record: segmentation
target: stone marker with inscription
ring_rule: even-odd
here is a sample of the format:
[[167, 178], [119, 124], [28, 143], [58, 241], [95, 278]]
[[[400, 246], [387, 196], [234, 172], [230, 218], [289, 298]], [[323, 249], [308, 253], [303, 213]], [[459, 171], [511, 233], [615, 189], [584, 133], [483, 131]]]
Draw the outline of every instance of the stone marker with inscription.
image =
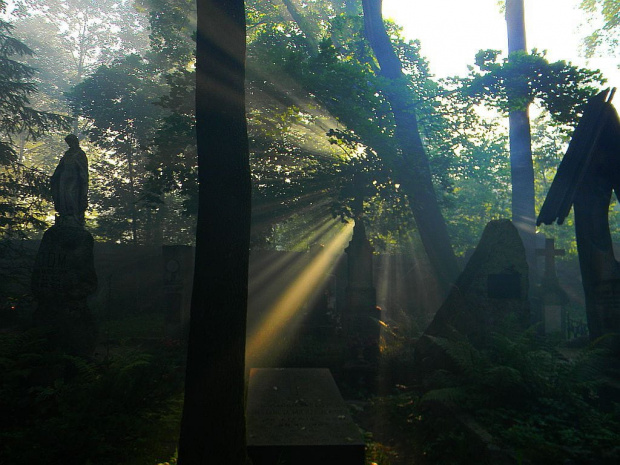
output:
[[61, 160], [52, 178], [52, 189], [57, 213], [55, 224], [44, 233], [35, 261], [31, 282], [32, 292], [37, 301], [37, 308], [33, 315], [34, 324], [51, 329], [50, 343], [72, 354], [79, 355], [91, 355], [96, 343], [97, 329], [92, 315], [87, 304], [87, 297], [97, 290], [97, 278], [94, 265], [93, 251], [94, 241], [92, 235], [84, 229], [84, 215], [87, 203], [87, 191], [88, 175], [86, 157], [74, 135], [66, 137], [69, 148]]
[[328, 369], [302, 369], [288, 368], [262, 369], [254, 368], [250, 372], [247, 407], [247, 438], [248, 452], [254, 465], [274, 465], [282, 463], [300, 465], [364, 465], [364, 441], [360, 431], [350, 418], [347, 407]]
[[488, 223], [477, 247], [444, 303], [437, 312], [433, 320], [417, 343], [415, 350], [415, 358], [418, 368], [423, 371], [429, 371], [450, 365], [445, 352], [436, 342], [436, 338], [459, 340], [465, 336], [476, 348], [486, 345], [490, 333], [501, 331], [506, 326], [528, 327], [530, 318], [530, 309], [528, 301], [528, 268], [524, 247], [516, 227], [508, 220], [496, 220]]

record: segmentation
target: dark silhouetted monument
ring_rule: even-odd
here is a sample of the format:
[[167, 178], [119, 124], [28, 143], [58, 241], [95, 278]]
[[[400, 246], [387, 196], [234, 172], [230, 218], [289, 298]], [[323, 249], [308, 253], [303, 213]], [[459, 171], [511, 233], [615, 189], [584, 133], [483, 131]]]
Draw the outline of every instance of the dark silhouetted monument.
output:
[[376, 303], [376, 291], [373, 281], [373, 249], [366, 235], [363, 222], [359, 219], [355, 224], [352, 238], [346, 250], [347, 256], [347, 271], [348, 282], [346, 290], [346, 305], [343, 317], [343, 327], [349, 344], [359, 357], [369, 361], [375, 359], [378, 354], [381, 315]]
[[371, 362], [376, 360], [379, 352], [380, 324], [381, 316], [376, 300], [376, 290], [374, 286], [373, 269], [373, 248], [367, 237], [363, 220], [364, 214], [363, 200], [367, 194], [369, 181], [364, 174], [355, 174], [353, 181], [353, 202], [351, 207], [355, 221], [352, 238], [345, 251], [347, 255], [347, 274], [346, 303], [342, 318], [342, 325], [348, 344], [359, 361]]
[[510, 220], [495, 220], [488, 223], [475, 250], [445, 301], [437, 312], [433, 320], [416, 344], [415, 357], [418, 369], [425, 371], [432, 371], [439, 368], [450, 368], [451, 361], [445, 356], [445, 351], [437, 341], [441, 339], [456, 341], [466, 338], [476, 347], [485, 347], [492, 333], [516, 327], [525, 328], [529, 325], [530, 309], [528, 300], [529, 282], [529, 272], [524, 245], [516, 228]]
[[84, 229], [84, 216], [87, 205], [88, 183], [88, 169], [86, 155], [81, 149], [76, 135], [69, 135], [65, 139], [69, 147], [61, 159], [51, 179], [52, 196], [57, 213], [54, 225], [44, 233], [36, 258], [32, 278], [32, 290], [37, 302], [37, 308], [33, 316], [35, 325], [45, 327], [51, 330], [50, 338], [52, 343], [70, 353], [80, 355], [90, 355], [94, 350], [97, 332], [95, 323], [87, 304], [87, 297], [95, 292], [97, 287], [97, 278], [94, 266], [93, 251], [94, 241], [92, 235]]
[[620, 266], [614, 255], [608, 217], [612, 191], [618, 195], [620, 184], [620, 123], [617, 112], [611, 104], [614, 91], [607, 90], [590, 99], [586, 107], [555, 177], [537, 220], [537, 224], [562, 224], [570, 210], [574, 205], [575, 228], [590, 337], [595, 339], [605, 334], [620, 332]]

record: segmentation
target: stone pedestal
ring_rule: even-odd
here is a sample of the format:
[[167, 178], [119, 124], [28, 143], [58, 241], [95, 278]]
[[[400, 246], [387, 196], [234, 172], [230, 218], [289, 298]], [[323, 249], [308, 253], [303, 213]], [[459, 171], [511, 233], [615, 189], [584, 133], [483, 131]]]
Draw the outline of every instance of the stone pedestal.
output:
[[87, 297], [97, 290], [97, 278], [94, 266], [93, 250], [94, 242], [92, 235], [84, 229], [78, 226], [54, 225], [44, 233], [36, 258], [32, 276], [32, 290], [37, 302], [37, 308], [33, 316], [34, 324], [51, 329], [51, 341], [53, 345], [76, 355], [91, 355], [96, 345], [97, 328], [87, 303]]
[[566, 305], [569, 301], [568, 295], [559, 285], [557, 281], [543, 281], [537, 291], [542, 315], [541, 318], [545, 334], [552, 334], [559, 335], [563, 338], [567, 338], [567, 316]]

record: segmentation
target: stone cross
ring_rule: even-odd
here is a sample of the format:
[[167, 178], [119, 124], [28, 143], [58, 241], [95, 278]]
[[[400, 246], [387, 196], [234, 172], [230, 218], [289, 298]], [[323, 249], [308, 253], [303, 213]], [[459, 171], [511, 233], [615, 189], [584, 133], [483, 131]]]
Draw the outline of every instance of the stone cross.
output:
[[545, 268], [543, 280], [548, 280], [557, 281], [557, 278], [555, 264], [555, 256], [565, 256], [565, 249], [555, 249], [554, 242], [554, 238], [545, 238], [545, 249], [536, 249], [536, 255], [545, 257]]

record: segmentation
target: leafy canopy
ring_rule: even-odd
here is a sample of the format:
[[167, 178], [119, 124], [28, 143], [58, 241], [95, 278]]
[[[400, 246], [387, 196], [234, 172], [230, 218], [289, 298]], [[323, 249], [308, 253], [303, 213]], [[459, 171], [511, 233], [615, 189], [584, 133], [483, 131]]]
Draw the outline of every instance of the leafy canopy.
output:
[[[41, 218], [41, 196], [46, 191], [46, 177], [36, 170], [26, 168], [21, 162], [15, 149], [15, 137], [26, 136], [35, 139], [44, 133], [53, 129], [67, 129], [70, 121], [67, 117], [50, 112], [37, 110], [31, 107], [30, 99], [38, 91], [34, 79], [36, 70], [20, 61], [25, 57], [32, 55], [32, 49], [12, 36], [13, 26], [0, 18], [0, 232], [2, 236], [25, 235], [25, 230], [31, 226], [44, 227]], [[0, 1], [0, 13], [5, 9], [5, 3]]]
[[524, 52], [515, 52], [509, 57], [499, 61], [500, 52], [496, 50], [481, 50], [475, 57], [475, 67], [470, 67], [470, 75], [462, 81], [466, 93], [478, 102], [488, 103], [506, 113], [517, 110], [523, 110], [536, 101], [551, 114], [555, 123], [559, 125], [574, 126], [582, 109], [588, 98], [595, 94], [599, 85], [605, 82], [600, 72], [577, 67], [564, 61], [549, 62], [543, 53], [533, 50], [531, 54]]

